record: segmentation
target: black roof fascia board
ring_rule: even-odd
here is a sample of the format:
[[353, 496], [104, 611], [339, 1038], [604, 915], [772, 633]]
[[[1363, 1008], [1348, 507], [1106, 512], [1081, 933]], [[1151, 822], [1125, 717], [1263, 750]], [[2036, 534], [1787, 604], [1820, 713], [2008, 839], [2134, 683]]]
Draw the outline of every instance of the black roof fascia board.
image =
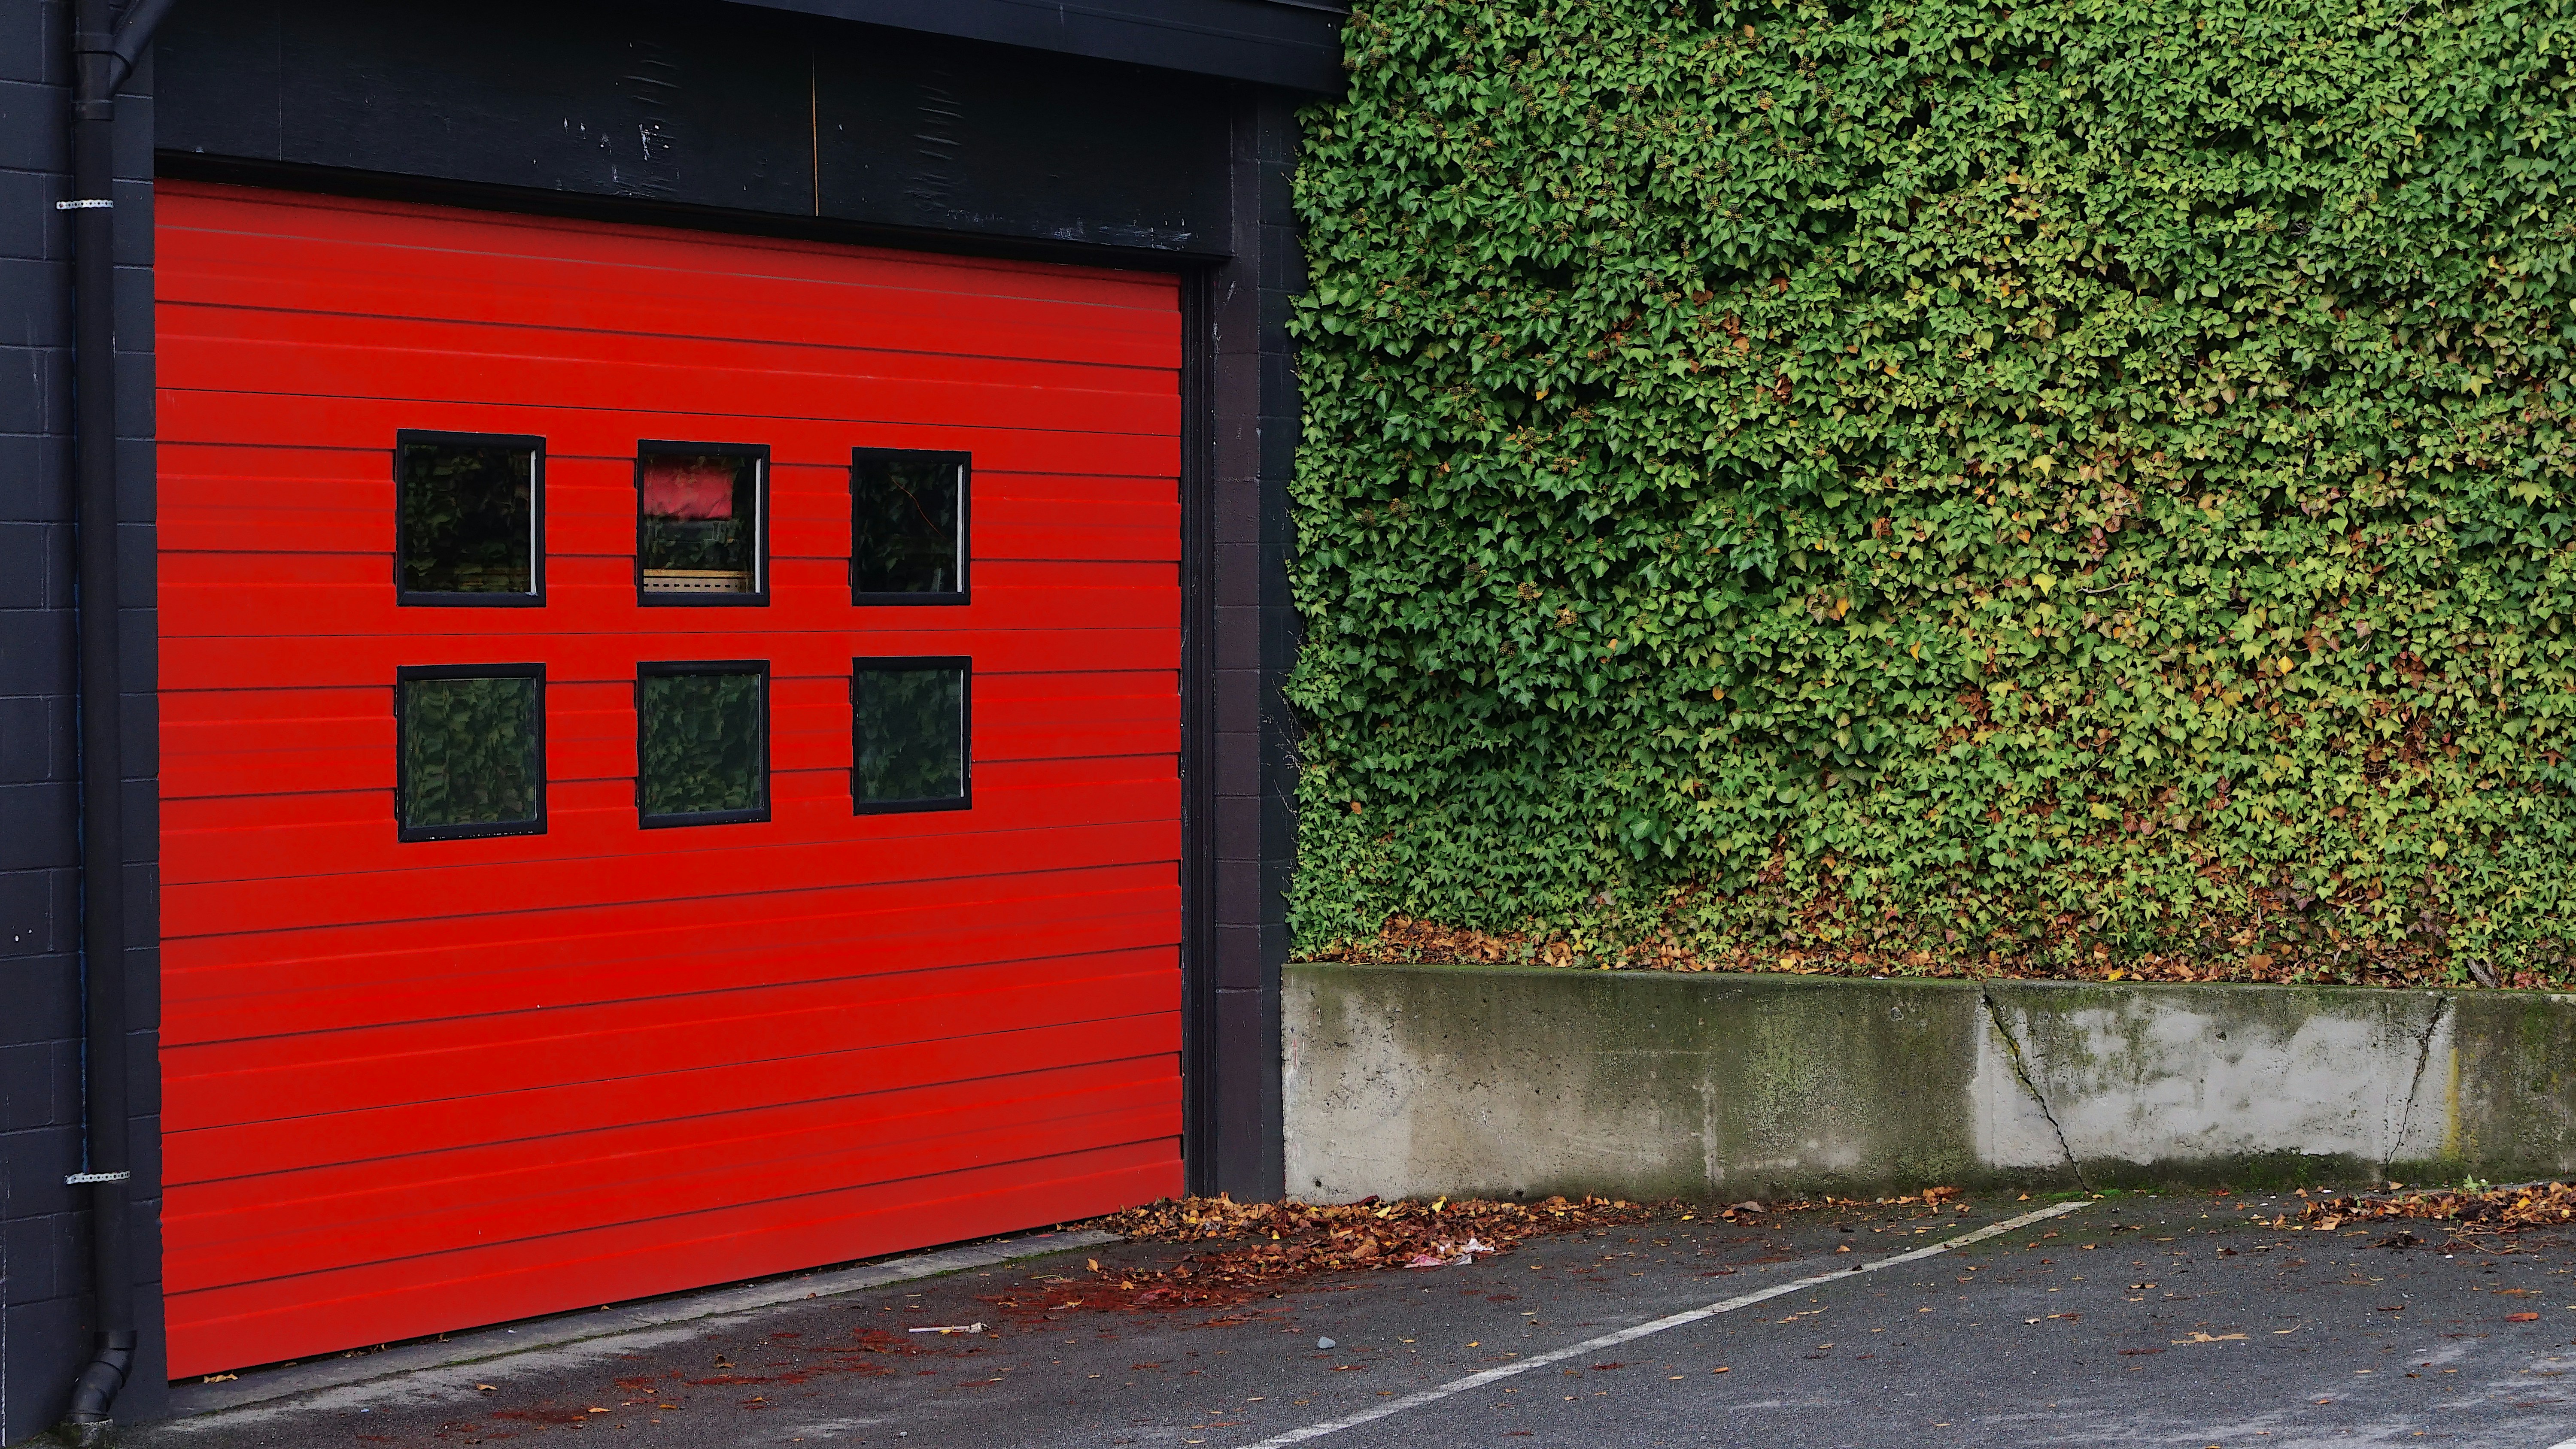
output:
[[1344, 87], [1341, 40], [1346, 7], [1317, 0], [735, 0], [742, 4], [1279, 86], [1319, 94], [1338, 94]]

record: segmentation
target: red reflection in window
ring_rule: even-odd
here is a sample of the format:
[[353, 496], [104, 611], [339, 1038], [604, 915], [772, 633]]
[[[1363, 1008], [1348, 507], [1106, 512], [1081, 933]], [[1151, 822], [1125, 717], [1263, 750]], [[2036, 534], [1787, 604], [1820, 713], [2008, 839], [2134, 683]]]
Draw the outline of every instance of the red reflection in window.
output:
[[642, 506], [646, 516], [683, 520], [728, 520], [734, 518], [734, 496], [739, 460], [728, 458], [674, 456], [648, 456], [644, 461]]

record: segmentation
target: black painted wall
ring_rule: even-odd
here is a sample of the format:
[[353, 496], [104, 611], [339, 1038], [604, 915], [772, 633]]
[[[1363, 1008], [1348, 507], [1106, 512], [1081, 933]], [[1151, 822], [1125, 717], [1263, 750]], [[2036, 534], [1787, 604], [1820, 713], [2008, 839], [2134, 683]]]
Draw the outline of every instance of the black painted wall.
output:
[[1340, 0], [961, 0], [741, 0], [746, 3], [1086, 56], [1119, 60], [1309, 92], [1338, 91], [1343, 83], [1340, 34], [1349, 6]]
[[[0, 1442], [14, 1442], [55, 1423], [91, 1344], [86, 1193], [61, 1181], [80, 1168], [80, 964], [71, 452], [70, 223], [52, 204], [69, 196], [67, 4], [23, 0], [0, 8], [0, 350], [0, 580]], [[117, 211], [121, 509], [127, 878], [132, 1005], [136, 1241], [146, 1285], [158, 1284], [157, 825], [150, 254], [151, 76], [147, 66], [119, 106]], [[157, 1291], [144, 1290], [144, 1360], [127, 1406], [148, 1415], [165, 1403]]]
[[172, 15], [158, 45], [164, 152], [741, 212], [911, 233], [928, 245], [956, 235], [1208, 257], [1227, 251], [1226, 82], [1131, 65], [745, 8], [669, 3], [527, 4], [517, 0], [352, 5], [330, 0], [189, 0]]
[[[806, 8], [903, 20], [910, 0], [819, 0], [760, 8], [691, 1], [183, 0], [119, 114], [120, 317], [130, 880], [135, 981], [136, 1158], [148, 1358], [119, 1418], [149, 1418], [165, 1406], [158, 1327], [157, 823], [149, 183], [153, 168], [180, 173], [483, 206], [1172, 269], [1191, 277], [1193, 455], [1188, 467], [1188, 832], [1192, 1187], [1258, 1197], [1281, 1192], [1278, 1006], [1284, 892], [1293, 852], [1293, 724], [1278, 695], [1297, 640], [1284, 580], [1291, 540], [1286, 497], [1299, 413], [1285, 319], [1302, 274], [1288, 197], [1298, 93], [1245, 82], [1240, 47], [1208, 76], [792, 12]], [[69, 195], [64, 0], [0, 5], [0, 304], [9, 319], [0, 395], [0, 1443], [49, 1427], [88, 1348], [83, 1202], [60, 1179], [79, 1165], [77, 840], [70, 526], [68, 225], [50, 204]], [[1138, 13], [1183, 15], [1191, 0], [1138, 0]]]

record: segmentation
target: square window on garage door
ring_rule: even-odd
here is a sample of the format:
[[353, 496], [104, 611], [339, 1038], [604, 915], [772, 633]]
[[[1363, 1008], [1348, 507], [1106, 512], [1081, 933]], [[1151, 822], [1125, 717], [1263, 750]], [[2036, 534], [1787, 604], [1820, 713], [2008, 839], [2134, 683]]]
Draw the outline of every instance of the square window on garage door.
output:
[[638, 666], [638, 806], [642, 825], [649, 827], [734, 823], [769, 819], [766, 661], [649, 662]]
[[969, 455], [962, 452], [854, 448], [852, 468], [852, 592], [855, 605], [967, 603]]
[[855, 658], [852, 685], [854, 757], [853, 796], [857, 813], [966, 809], [971, 805], [970, 738], [971, 660], [961, 657]]
[[536, 664], [405, 667], [397, 671], [395, 702], [397, 730], [397, 816], [401, 840], [411, 841], [542, 833], [544, 828], [543, 666]]
[[766, 602], [766, 447], [650, 441], [638, 444], [637, 579], [641, 601], [648, 604], [758, 604]]
[[398, 603], [409, 605], [524, 606], [542, 604], [542, 475], [545, 440], [539, 437], [402, 430], [396, 441]]

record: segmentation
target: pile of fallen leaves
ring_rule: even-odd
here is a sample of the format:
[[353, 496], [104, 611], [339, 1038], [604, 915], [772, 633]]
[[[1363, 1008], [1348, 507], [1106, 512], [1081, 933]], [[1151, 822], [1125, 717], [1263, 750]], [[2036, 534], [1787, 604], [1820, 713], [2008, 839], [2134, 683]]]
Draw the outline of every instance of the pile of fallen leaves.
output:
[[2539, 1227], [2558, 1227], [2576, 1223], [2576, 1182], [2550, 1182], [2473, 1191], [2433, 1189], [2401, 1194], [2334, 1197], [2310, 1202], [2301, 1219], [2317, 1228], [2330, 1231], [2346, 1223], [2409, 1219], [2441, 1222], [2454, 1234], [2504, 1233]]
[[[1531, 1237], [1635, 1223], [1656, 1215], [1658, 1208], [1616, 1199], [1552, 1197], [1532, 1204], [1476, 1199], [1383, 1202], [1374, 1197], [1348, 1204], [1311, 1204], [1296, 1200], [1241, 1203], [1224, 1197], [1166, 1199], [1078, 1225], [1142, 1241], [1229, 1244], [1159, 1269], [1103, 1268], [1092, 1259], [1087, 1276], [1040, 1279], [1034, 1288], [985, 1299], [1017, 1317], [1049, 1317], [1069, 1311], [1227, 1306], [1278, 1292], [1298, 1281], [1329, 1273], [1450, 1266], [1511, 1249]], [[1724, 1209], [1725, 1217], [1751, 1216], [1766, 1209], [1757, 1202]]]
[[1929, 978], [2357, 985], [2399, 987], [2563, 989], [2560, 979], [2528, 970], [2497, 974], [2478, 962], [2463, 962], [2458, 970], [2421, 941], [2367, 945], [2347, 939], [2325, 942], [2286, 939], [2277, 921], [2253, 918], [2187, 952], [2114, 954], [2101, 944], [2081, 948], [2082, 917], [2069, 913], [2047, 923], [2039, 939], [1995, 942], [1961, 938], [1928, 943], [1909, 930], [1880, 937], [1835, 926], [1791, 932], [1792, 946], [1695, 944], [1671, 922], [1629, 941], [1593, 940], [1552, 928], [1488, 933], [1395, 914], [1373, 935], [1329, 942], [1305, 959], [1373, 964], [1492, 964], [1596, 969]]
[[1652, 1214], [1653, 1209], [1626, 1201], [1588, 1196], [1577, 1202], [1557, 1195], [1536, 1203], [1475, 1199], [1383, 1202], [1374, 1197], [1347, 1204], [1310, 1204], [1295, 1199], [1240, 1204], [1224, 1197], [1167, 1199], [1094, 1220], [1085, 1226], [1143, 1241], [1254, 1240], [1243, 1252], [1262, 1262], [1297, 1263], [1329, 1259], [1333, 1268], [1383, 1267], [1475, 1238], [1497, 1253], [1531, 1236], [1636, 1222]]

